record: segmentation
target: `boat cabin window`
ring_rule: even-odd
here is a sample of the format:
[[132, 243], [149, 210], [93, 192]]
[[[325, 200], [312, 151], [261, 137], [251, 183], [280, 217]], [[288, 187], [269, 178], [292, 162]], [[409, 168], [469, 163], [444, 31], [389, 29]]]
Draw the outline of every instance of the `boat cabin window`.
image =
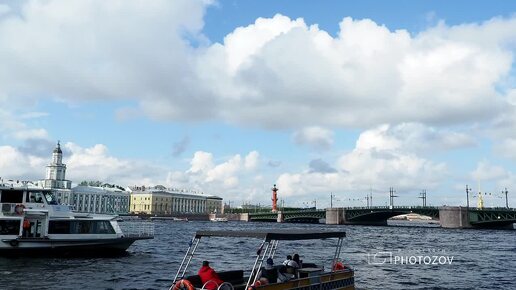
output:
[[58, 205], [57, 199], [55, 197], [52, 192], [45, 192], [44, 195], [46, 200], [49, 205]]
[[109, 221], [89, 220], [55, 220], [49, 222], [49, 234], [114, 234], [115, 232], [110, 222]]
[[1, 220], [0, 218], [0, 235], [19, 235], [20, 231], [20, 220]]
[[29, 192], [27, 193], [26, 202], [33, 203], [43, 203], [43, 200], [44, 196], [42, 192]]
[[21, 190], [2, 190], [0, 193], [0, 203], [23, 203], [23, 191]]

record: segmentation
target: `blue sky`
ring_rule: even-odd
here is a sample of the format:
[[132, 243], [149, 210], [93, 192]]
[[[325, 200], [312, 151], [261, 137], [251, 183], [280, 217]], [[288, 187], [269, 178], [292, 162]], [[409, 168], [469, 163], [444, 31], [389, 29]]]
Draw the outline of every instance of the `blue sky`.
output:
[[379, 206], [388, 201], [387, 191], [392, 185], [399, 193], [398, 204], [419, 204], [418, 193], [426, 188], [429, 204], [465, 204], [465, 184], [492, 194], [485, 202], [493, 206], [505, 204], [498, 194], [504, 187], [515, 188], [516, 134], [516, 88], [514, 62], [516, 43], [516, 4], [510, 1], [475, 2], [465, 1], [237, 1], [156, 1], [150, 6], [131, 1], [28, 1], [22, 2], [0, 1], [0, 177], [18, 179], [40, 179], [57, 139], [62, 141], [70, 180], [93, 179], [125, 185], [158, 185], [193, 188], [223, 197], [237, 204], [244, 202], [269, 203], [271, 184], [278, 183], [280, 198], [297, 207], [316, 199], [320, 207], [328, 206], [330, 192], [337, 195], [337, 206], [362, 205], [371, 187]]

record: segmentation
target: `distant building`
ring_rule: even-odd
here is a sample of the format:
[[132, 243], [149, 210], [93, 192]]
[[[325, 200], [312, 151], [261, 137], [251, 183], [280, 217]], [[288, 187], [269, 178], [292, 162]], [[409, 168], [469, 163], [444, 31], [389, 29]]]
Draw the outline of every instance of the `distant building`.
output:
[[130, 212], [135, 213], [141, 213], [155, 215], [164, 215], [186, 213], [195, 213], [199, 214], [204, 213], [223, 212], [222, 198], [216, 196], [199, 193], [193, 191], [173, 189], [167, 189], [162, 186], [157, 186], [153, 188], [142, 187], [132, 187], [130, 206]]
[[44, 188], [59, 189], [71, 189], [71, 181], [65, 179], [66, 173], [66, 165], [62, 163], [62, 152], [59, 140], [56, 147], [53, 151], [52, 157], [52, 161], [46, 168], [46, 177], [44, 180], [40, 180], [39, 184]]
[[71, 203], [75, 210], [79, 212], [97, 213], [106, 214], [112, 214], [129, 213], [130, 193], [116, 188], [97, 187], [89, 186], [77, 186], [72, 189], [73, 193]]
[[69, 205], [76, 211], [90, 213], [116, 214], [129, 212], [129, 206], [130, 196], [129, 192], [115, 188], [110, 188], [87, 186], [78, 186], [71, 188], [72, 182], [66, 179], [66, 164], [63, 163], [63, 153], [60, 146], [60, 142], [58, 142], [56, 148], [53, 150], [51, 163], [46, 167], [46, 178], [37, 182], [40, 187], [51, 189], [55, 195], [60, 204]]
[[48, 188], [52, 190], [60, 204], [71, 205], [73, 197], [72, 199], [71, 181], [66, 179], [66, 164], [63, 163], [63, 153], [60, 146], [59, 140], [52, 154], [52, 159], [50, 164], [46, 166], [46, 178], [37, 182], [37, 185], [44, 188]]

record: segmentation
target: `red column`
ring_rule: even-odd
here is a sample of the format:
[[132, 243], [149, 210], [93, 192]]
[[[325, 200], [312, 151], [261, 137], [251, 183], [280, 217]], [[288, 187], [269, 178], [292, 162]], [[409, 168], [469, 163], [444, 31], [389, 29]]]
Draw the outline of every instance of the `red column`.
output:
[[277, 212], [277, 194], [278, 188], [276, 188], [276, 184], [274, 184], [274, 187], [272, 189], [272, 212]]

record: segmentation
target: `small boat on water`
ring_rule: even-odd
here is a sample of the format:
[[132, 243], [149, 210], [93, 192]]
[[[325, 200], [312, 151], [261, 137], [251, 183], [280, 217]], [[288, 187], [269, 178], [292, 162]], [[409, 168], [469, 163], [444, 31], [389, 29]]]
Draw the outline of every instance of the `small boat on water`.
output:
[[[198, 275], [185, 276], [201, 240], [208, 238], [226, 238], [230, 243], [236, 238], [253, 238], [262, 240], [256, 253], [256, 258], [250, 271], [244, 273], [244, 269], [250, 269], [243, 264], [241, 270], [223, 271], [217, 271], [218, 276], [224, 282], [216, 286], [217, 290], [246, 290], [250, 289], [257, 290], [280, 290], [295, 289], [299, 290], [314, 289], [330, 290], [335, 289], [355, 289], [354, 282], [354, 271], [351, 267], [343, 265], [340, 261], [340, 255], [346, 233], [342, 231], [309, 231], [297, 230], [295, 231], [198, 231], [191, 241], [174, 279], [170, 290], [188, 290], [205, 289], [209, 283], [215, 283], [212, 279], [203, 283]], [[259, 273], [263, 272], [266, 259], [274, 258], [280, 241], [318, 240], [336, 239], [335, 250], [334, 254], [331, 258], [331, 264], [327, 268], [321, 263], [302, 262], [302, 268], [296, 268], [286, 272], [292, 275], [289, 279], [278, 279], [276, 283], [268, 283], [261, 278]], [[281, 273], [287, 266], [279, 265], [274, 267]]]
[[154, 217], [150, 217], [151, 220], [159, 220], [176, 221], [187, 222], [189, 221], [188, 218], [171, 217], [160, 217], [156, 216]]
[[68, 205], [59, 205], [51, 190], [39, 188], [17, 187], [11, 187], [0, 184], [0, 256], [18, 255], [51, 254], [114, 254], [123, 252], [137, 240], [154, 238], [154, 228], [152, 222], [136, 221], [125, 221], [119, 224], [119, 216], [110, 215], [72, 212]]
[[211, 218], [210, 221], [215, 222], [228, 222], [228, 218], [222, 217], [214, 217], [216, 218]]

